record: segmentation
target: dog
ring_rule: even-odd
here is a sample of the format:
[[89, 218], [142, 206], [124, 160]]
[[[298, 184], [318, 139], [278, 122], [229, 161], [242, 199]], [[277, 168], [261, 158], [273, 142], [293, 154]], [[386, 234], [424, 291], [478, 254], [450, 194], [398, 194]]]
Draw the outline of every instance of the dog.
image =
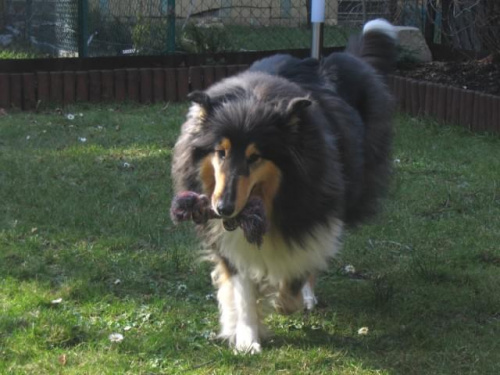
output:
[[[175, 192], [190, 191], [201, 194], [221, 220], [211, 220], [196, 226], [214, 266], [212, 278], [217, 290], [221, 330], [219, 335], [239, 352], [258, 353], [267, 330], [262, 323], [267, 304], [273, 306], [278, 312], [289, 314], [302, 309], [311, 310], [317, 302], [313, 289], [316, 276], [339, 251], [344, 227], [357, 225], [376, 212], [390, 179], [393, 101], [385, 83], [385, 77], [394, 67], [396, 59], [396, 32], [389, 22], [379, 19], [366, 23], [361, 35], [350, 40], [345, 51], [334, 53], [319, 61], [313, 58], [300, 59], [285, 55], [275, 55], [256, 62], [244, 72], [216, 83], [205, 91], [194, 91], [188, 96], [192, 103], [174, 148], [172, 171]], [[251, 197], [262, 201], [268, 224], [262, 239], [258, 244], [247, 241], [240, 228], [229, 230], [223, 225], [240, 214]]]

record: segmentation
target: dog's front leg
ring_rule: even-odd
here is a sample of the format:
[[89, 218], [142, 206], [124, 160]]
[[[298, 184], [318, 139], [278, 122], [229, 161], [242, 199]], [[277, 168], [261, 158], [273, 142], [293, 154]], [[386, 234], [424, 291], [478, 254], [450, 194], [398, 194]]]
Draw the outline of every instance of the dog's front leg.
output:
[[316, 306], [318, 302], [316, 297], [314, 293], [314, 288], [315, 282], [316, 280], [314, 275], [311, 275], [306, 282], [302, 288], [302, 293], [304, 304], [306, 311], [311, 311]]
[[232, 276], [235, 308], [237, 315], [237, 321], [235, 335], [235, 347], [238, 352], [254, 354], [261, 352], [261, 347], [259, 335], [259, 329], [260, 325], [257, 305], [256, 286], [249, 278], [240, 274]]

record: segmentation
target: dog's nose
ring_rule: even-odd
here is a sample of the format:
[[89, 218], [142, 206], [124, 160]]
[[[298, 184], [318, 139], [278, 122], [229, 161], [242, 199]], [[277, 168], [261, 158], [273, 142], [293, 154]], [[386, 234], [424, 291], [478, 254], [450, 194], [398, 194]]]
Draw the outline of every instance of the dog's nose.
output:
[[217, 205], [217, 211], [219, 215], [227, 217], [231, 216], [233, 214], [235, 207], [233, 203], [225, 202], [224, 200], [220, 200]]

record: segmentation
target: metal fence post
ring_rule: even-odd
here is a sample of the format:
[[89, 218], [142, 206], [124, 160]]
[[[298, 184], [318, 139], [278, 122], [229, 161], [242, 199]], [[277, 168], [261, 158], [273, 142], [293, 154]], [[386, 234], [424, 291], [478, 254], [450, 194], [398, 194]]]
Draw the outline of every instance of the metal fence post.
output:
[[88, 56], [88, 14], [89, 16], [88, 0], [78, 0], [78, 55], [80, 58]]
[[322, 26], [324, 21], [325, 15], [325, 0], [312, 0], [311, 11], [312, 34], [311, 57], [318, 59], [320, 58], [322, 47], [322, 34], [323, 30]]
[[175, 0], [167, 0], [167, 23], [168, 21], [167, 28], [168, 26], [167, 35], [167, 53], [174, 53], [176, 48], [175, 41], [175, 34], [176, 30], [175, 26], [176, 16], [175, 9], [176, 5], [175, 4]]

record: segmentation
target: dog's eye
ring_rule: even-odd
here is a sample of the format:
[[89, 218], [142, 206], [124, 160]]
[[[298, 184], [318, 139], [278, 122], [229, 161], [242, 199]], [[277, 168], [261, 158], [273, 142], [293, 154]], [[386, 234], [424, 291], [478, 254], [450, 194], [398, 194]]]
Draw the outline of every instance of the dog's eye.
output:
[[226, 150], [222, 149], [220, 150], [216, 150], [217, 155], [220, 160], [224, 160], [226, 156]]
[[256, 162], [260, 159], [260, 155], [256, 154], [253, 154], [247, 158], [247, 163], [250, 165]]

